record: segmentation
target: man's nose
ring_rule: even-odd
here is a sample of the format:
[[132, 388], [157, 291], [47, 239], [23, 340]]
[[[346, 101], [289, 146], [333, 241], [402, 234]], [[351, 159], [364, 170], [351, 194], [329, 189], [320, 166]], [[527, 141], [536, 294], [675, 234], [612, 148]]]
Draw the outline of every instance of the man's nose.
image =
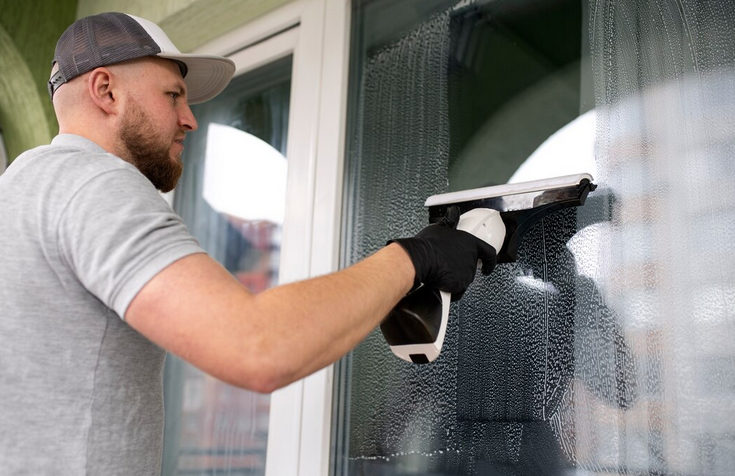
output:
[[189, 106], [185, 105], [183, 108], [183, 110], [179, 116], [179, 126], [188, 131], [194, 131], [198, 129], [198, 124]]

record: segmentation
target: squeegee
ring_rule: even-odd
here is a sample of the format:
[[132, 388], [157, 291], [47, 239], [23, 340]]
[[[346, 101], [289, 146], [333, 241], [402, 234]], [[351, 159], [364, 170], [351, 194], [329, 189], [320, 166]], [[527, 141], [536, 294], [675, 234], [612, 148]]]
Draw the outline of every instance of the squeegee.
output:
[[[516, 261], [521, 240], [526, 231], [543, 218], [551, 213], [566, 208], [583, 205], [589, 192], [597, 189], [590, 174], [576, 174], [540, 180], [473, 189], [431, 196], [426, 200], [425, 205], [429, 210], [429, 223], [436, 223], [445, 216], [449, 207], [458, 206], [461, 216], [456, 228], [472, 234], [483, 240], [496, 250], [498, 264]], [[433, 362], [439, 355], [442, 348], [449, 316], [451, 297], [448, 293], [421, 285], [401, 300], [381, 323], [381, 330], [392, 351], [403, 360], [419, 364]]]

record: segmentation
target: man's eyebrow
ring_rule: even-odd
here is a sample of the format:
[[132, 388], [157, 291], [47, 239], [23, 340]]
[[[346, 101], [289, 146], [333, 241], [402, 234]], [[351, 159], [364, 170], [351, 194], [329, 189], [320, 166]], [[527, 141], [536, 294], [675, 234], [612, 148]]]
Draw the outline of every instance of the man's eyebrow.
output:
[[171, 89], [176, 90], [177, 93], [183, 96], [186, 96], [187, 92], [186, 86], [184, 82], [182, 81], [176, 81], [172, 87]]

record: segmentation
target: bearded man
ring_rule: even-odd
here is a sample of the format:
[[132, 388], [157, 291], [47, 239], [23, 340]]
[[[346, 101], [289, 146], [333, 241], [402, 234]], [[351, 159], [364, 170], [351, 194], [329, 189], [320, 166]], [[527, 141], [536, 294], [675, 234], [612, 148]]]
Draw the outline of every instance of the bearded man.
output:
[[0, 177], [0, 430], [0, 462], [7, 474], [159, 474], [163, 436], [162, 373], [165, 354], [168, 350], [223, 381], [259, 392], [270, 392], [334, 362], [360, 342], [417, 282], [454, 293], [462, 293], [474, 277], [478, 258], [494, 264], [495, 250], [470, 234], [453, 229], [451, 221], [428, 227], [415, 237], [396, 240], [365, 260], [337, 273], [283, 286], [253, 296], [204, 251], [158, 192], [173, 190], [182, 171], [181, 155], [186, 134], [198, 129], [189, 104], [209, 100], [225, 88], [236, 70], [227, 58], [181, 54], [156, 24], [127, 14], [107, 13], [80, 19], [68, 28], [57, 44], [49, 87], [60, 130], [52, 143], [23, 153]]

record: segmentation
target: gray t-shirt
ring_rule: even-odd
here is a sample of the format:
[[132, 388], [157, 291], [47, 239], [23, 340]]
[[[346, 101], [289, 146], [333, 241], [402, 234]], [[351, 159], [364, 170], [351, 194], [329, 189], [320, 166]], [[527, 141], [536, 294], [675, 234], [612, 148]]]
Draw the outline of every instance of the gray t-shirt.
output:
[[165, 352], [128, 326], [122, 318], [132, 299], [151, 278], [177, 259], [203, 251], [182, 222], [148, 180], [136, 168], [84, 138], [68, 134], [57, 136], [49, 146], [38, 147], [19, 156], [0, 177], [0, 474], [107, 475], [160, 475], [163, 428], [162, 372]]

